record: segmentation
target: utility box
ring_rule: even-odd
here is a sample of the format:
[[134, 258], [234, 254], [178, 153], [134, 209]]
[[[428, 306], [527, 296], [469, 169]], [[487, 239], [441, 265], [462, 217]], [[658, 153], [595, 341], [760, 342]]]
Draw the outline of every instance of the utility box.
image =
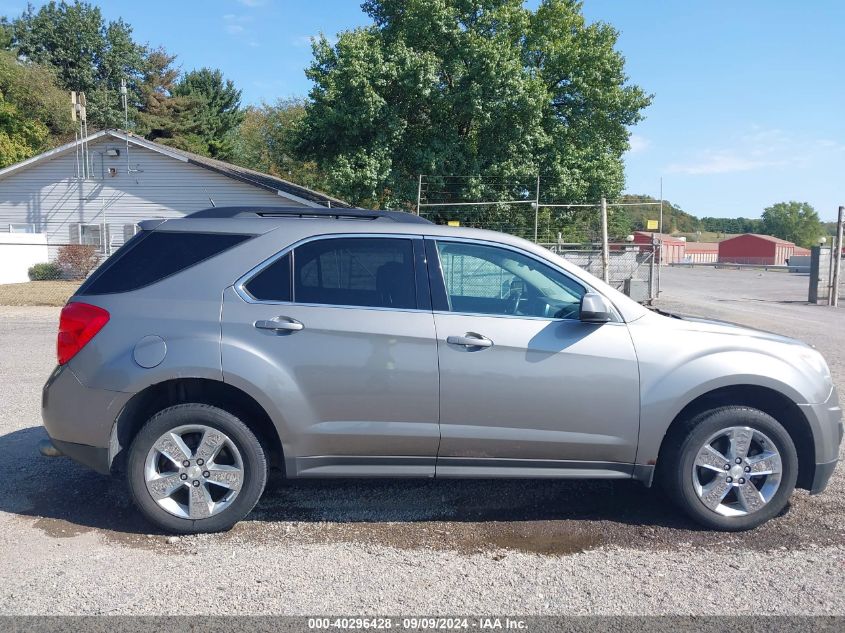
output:
[[624, 281], [624, 293], [632, 299], [640, 303], [644, 303], [650, 300], [648, 281], [629, 278]]

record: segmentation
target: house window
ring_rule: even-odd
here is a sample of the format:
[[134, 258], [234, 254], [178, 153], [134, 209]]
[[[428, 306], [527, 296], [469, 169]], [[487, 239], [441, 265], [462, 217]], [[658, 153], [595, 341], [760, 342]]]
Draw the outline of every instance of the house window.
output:
[[96, 224], [88, 224], [74, 223], [69, 226], [69, 241], [73, 244], [77, 244], [90, 245], [96, 247], [98, 251], [103, 252], [104, 243], [103, 236], [103, 229], [102, 225]]
[[37, 233], [37, 228], [34, 223], [10, 223], [9, 226], [9, 233]]

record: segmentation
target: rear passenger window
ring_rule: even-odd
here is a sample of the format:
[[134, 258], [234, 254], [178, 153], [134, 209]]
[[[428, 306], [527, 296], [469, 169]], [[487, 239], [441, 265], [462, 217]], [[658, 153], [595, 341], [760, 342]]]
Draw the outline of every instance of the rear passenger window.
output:
[[308, 242], [294, 250], [294, 298], [296, 302], [329, 305], [376, 307], [412, 309], [417, 307], [414, 271], [413, 247], [410, 239], [386, 238], [336, 238]]
[[291, 301], [291, 274], [290, 261], [292, 256], [288, 253], [265, 268], [245, 285], [245, 289], [255, 300], [268, 301], [287, 302]]
[[220, 253], [250, 238], [250, 235], [184, 232], [143, 231], [132, 238], [109, 258], [78, 290], [78, 295], [94, 295], [127, 292], [152, 284]]

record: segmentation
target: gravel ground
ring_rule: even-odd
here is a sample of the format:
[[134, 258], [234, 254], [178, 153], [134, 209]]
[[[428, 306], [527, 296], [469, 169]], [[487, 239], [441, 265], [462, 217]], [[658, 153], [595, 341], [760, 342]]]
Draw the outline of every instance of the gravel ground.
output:
[[[173, 538], [156, 532], [132, 509], [124, 483], [94, 474], [67, 460], [38, 457], [40, 388], [52, 368], [57, 308], [0, 308], [0, 482], [0, 613], [29, 614], [443, 614], [494, 613], [534, 614], [845, 614], [845, 476], [840, 468], [823, 496], [796, 493], [789, 512], [755, 531], [738, 535], [705, 532], [676, 513], [659, 493], [628, 482], [446, 481], [339, 481], [273, 482], [255, 512], [228, 534]], [[663, 270], [661, 307], [735, 321], [798, 336], [825, 350], [841, 391], [845, 391], [845, 312], [801, 304], [807, 277], [750, 271]]]

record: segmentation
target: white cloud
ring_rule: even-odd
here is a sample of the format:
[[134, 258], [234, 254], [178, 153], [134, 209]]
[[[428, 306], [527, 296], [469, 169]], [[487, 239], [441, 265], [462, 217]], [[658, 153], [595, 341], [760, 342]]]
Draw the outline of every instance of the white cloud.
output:
[[637, 134], [631, 134], [629, 140], [629, 153], [638, 153], [646, 150], [651, 146], [651, 141], [647, 138]]
[[265, 0], [236, 0], [241, 4], [247, 7], [253, 8], [261, 6], [265, 4]]
[[744, 172], [767, 168], [789, 166], [805, 166], [831, 153], [845, 151], [845, 145], [828, 139], [817, 139], [798, 136], [776, 128], [762, 128], [758, 126], [752, 126], [749, 132], [737, 137], [725, 147], [705, 149], [691, 156], [688, 160], [668, 165], [665, 170], [669, 173], [679, 173], [691, 175], [706, 175]]
[[225, 14], [222, 18], [225, 32], [234, 37], [245, 40], [248, 45], [254, 47], [258, 45], [256, 41], [251, 36], [249, 26], [253, 21], [253, 17], [248, 15]]

